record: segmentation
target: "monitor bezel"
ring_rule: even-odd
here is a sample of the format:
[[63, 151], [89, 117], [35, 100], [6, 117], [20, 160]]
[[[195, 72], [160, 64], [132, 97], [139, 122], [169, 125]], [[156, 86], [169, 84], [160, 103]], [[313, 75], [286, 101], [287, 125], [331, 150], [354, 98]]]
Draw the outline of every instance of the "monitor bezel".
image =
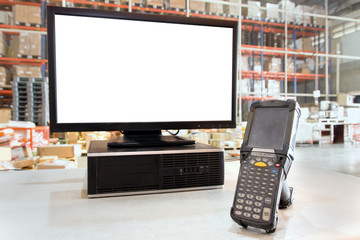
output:
[[[71, 8], [47, 6], [47, 21], [48, 61], [49, 85], [50, 121], [50, 128], [51, 132], [95, 131], [147, 131], [173, 129], [198, 129], [221, 128], [232, 128], [236, 127], [237, 91], [237, 51], [238, 33], [238, 21], [233, 21], [199, 18], [195, 18], [183, 16], [159, 15], [144, 13], [140, 13], [120, 12], [103, 10], [85, 9]], [[219, 121], [173, 122], [120, 122], [104, 123], [100, 122], [94, 123], [58, 123], [57, 118], [56, 74], [55, 35], [55, 15], [83, 16], [90, 17], [133, 20], [172, 23], [212, 26], [227, 27], [233, 29], [232, 87], [231, 120]]]

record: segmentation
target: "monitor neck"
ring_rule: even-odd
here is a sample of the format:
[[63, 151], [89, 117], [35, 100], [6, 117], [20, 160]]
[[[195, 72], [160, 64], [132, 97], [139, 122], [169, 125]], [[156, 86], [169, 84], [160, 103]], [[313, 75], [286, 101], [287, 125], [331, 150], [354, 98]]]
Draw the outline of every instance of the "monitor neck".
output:
[[161, 130], [154, 130], [146, 131], [148, 130], [140, 131], [134, 131], [130, 130], [130, 131], [127, 130], [122, 133], [126, 136], [143, 135], [144, 137], [144, 135], [148, 136], [149, 135], [156, 136], [160, 136], [162, 135]]

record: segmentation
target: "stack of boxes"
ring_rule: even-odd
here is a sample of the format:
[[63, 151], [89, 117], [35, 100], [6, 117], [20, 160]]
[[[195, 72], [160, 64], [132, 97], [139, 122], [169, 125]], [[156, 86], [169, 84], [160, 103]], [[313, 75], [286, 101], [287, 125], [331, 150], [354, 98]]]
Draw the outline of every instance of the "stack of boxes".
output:
[[265, 84], [265, 80], [254, 80], [254, 95], [259, 97], [266, 96], [267, 94], [267, 90]]
[[[313, 17], [313, 24], [316, 26], [321, 26], [319, 27], [325, 26], [325, 18], [323, 17]], [[323, 6], [316, 5], [311, 8], [314, 11], [312, 11], [314, 14], [323, 15], [325, 14], [325, 11]]]
[[271, 72], [282, 72], [281, 65], [281, 59], [276, 57], [275, 57], [271, 58], [271, 59], [268, 64], [268, 71]]
[[[0, 57], [21, 58], [31, 58], [40, 59], [42, 55], [41, 34], [39, 33], [35, 33], [21, 32], [17, 34], [5, 34], [0, 31]], [[40, 27], [41, 25], [41, 7], [17, 4], [12, 7], [12, 11], [0, 11], [0, 24], [11, 25], [35, 26]], [[8, 85], [13, 77], [42, 77], [41, 68], [40, 66], [23, 65], [17, 65], [10, 69], [0, 65], [0, 85]]]
[[261, 5], [262, 4], [258, 1], [251, 1], [249, 0], [248, 3], [248, 8], [247, 17], [250, 19], [257, 20], [261, 20], [262, 18], [262, 13], [260, 9]]
[[2, 66], [0, 66], [0, 86], [7, 85], [11, 84], [10, 83], [10, 77], [11, 75], [8, 69]]
[[281, 85], [280, 81], [276, 80], [267, 80], [267, 96], [275, 97], [276, 98], [280, 97], [281, 89]]
[[287, 11], [287, 22], [290, 23], [294, 23], [295, 21], [295, 16], [293, 12], [295, 11], [295, 3], [290, 1], [291, 0], [283, 0], [279, 2], [279, 10], [280, 8], [279, 15], [279, 19], [281, 22], [285, 22], [285, 11]]
[[310, 25], [311, 25], [312, 21], [311, 16], [303, 14], [305, 13], [309, 13], [312, 11], [312, 7], [307, 5], [302, 5], [300, 4], [296, 6], [295, 11], [295, 23], [299, 24]]
[[169, 8], [172, 9], [178, 10], [182, 10], [186, 9], [185, 0], [168, 0]]
[[0, 32], [0, 56], [2, 57], [6, 56], [7, 51], [7, 47], [6, 36], [2, 33], [4, 32]]
[[18, 35], [13, 35], [12, 38], [10, 46], [9, 55], [11, 57], [21, 57], [36, 58], [40, 58], [41, 56], [41, 36], [40, 34], [32, 33], [24, 33], [22, 32]]
[[163, 8], [164, 3], [163, 0], [147, 0], [146, 3], [147, 6], [149, 6], [157, 8]]
[[201, 1], [191, 1], [193, 0], [189, 1], [190, 5], [189, 8], [191, 12], [200, 13], [204, 13], [205, 11], [205, 2]]
[[0, 11], [0, 24], [9, 25], [13, 25], [13, 13], [9, 11]]
[[13, 14], [14, 23], [17, 25], [27, 25], [29, 26], [34, 25], [40, 27], [42, 22], [41, 21], [41, 7], [37, 6], [21, 5], [15, 5], [11, 8], [13, 9], [12, 15]]
[[266, 21], [278, 21], [279, 17], [279, 8], [278, 4], [268, 3], [266, 3]]
[[224, 10], [225, 6], [222, 4], [214, 3], [210, 2], [212, 3], [207, 3], [209, 4], [205, 6], [208, 7], [207, 11], [205, 11], [211, 15], [215, 15], [219, 16], [220, 14], [220, 16], [224, 14]]

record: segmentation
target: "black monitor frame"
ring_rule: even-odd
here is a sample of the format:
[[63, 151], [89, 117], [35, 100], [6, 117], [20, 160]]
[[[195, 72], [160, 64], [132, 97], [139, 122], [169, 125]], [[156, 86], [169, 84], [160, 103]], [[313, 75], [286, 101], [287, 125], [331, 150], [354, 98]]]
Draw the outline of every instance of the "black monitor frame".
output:
[[[56, 7], [51, 6], [47, 8], [48, 59], [49, 79], [50, 113], [50, 131], [55, 132], [88, 131], [115, 131], [119, 130], [132, 131], [155, 131], [169, 129], [197, 129], [220, 128], [234, 128], [236, 125], [236, 115], [237, 93], [236, 87], [237, 71], [237, 57], [238, 51], [237, 47], [238, 37], [238, 21], [232, 21], [198, 18], [192, 18], [180, 16], [145, 14], [99, 10]], [[121, 19], [147, 21], [164, 22], [211, 26], [219, 26], [233, 29], [232, 84], [232, 115], [230, 121], [208, 121], [186, 122], [133, 122], [119, 123], [115, 122], [109, 123], [58, 123], [57, 119], [56, 86], [56, 61], [55, 50], [56, 46], [55, 39], [55, 14], [63, 15], [86, 16], [104, 18]]]

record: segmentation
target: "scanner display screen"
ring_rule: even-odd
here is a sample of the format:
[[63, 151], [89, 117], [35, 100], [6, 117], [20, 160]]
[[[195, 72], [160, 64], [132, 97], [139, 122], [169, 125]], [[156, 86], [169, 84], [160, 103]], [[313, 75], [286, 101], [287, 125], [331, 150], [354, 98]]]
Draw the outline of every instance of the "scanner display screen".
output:
[[282, 149], [284, 140], [285, 133], [288, 117], [289, 110], [286, 108], [256, 108], [254, 114], [252, 122], [247, 145], [250, 147], [261, 148]]

